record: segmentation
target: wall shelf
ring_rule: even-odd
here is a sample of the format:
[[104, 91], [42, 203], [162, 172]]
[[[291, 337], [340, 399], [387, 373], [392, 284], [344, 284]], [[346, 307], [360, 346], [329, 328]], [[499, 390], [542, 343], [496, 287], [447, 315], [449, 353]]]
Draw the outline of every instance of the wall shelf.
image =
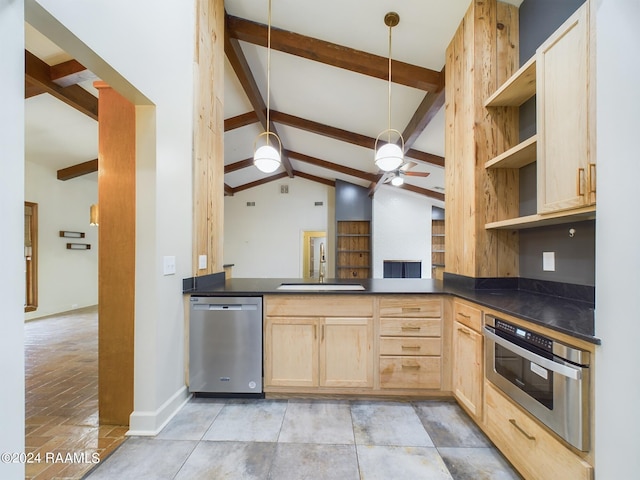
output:
[[486, 169], [497, 168], [520, 168], [536, 161], [537, 155], [537, 135], [533, 135], [533, 136], [492, 159], [484, 164]]
[[488, 230], [497, 229], [509, 229], [513, 230], [530, 228], [576, 222], [588, 220], [592, 220], [596, 218], [596, 209], [593, 205], [579, 209], [567, 210], [550, 214], [537, 214], [488, 223], [484, 227]]
[[492, 95], [485, 101], [485, 107], [518, 107], [536, 94], [536, 64], [535, 55], [517, 71]]

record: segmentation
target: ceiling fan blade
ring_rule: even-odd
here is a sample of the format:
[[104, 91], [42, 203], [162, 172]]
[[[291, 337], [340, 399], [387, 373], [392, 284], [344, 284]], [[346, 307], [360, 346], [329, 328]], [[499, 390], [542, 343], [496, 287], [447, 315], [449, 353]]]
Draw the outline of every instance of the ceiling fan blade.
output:
[[409, 170], [417, 165], [417, 163], [412, 161], [409, 161], [400, 167], [401, 172], [402, 171], [405, 172], [408, 170]]
[[407, 176], [423, 177], [426, 177], [430, 175], [430, 173], [428, 172], [417, 172], [407, 171], [402, 173]]

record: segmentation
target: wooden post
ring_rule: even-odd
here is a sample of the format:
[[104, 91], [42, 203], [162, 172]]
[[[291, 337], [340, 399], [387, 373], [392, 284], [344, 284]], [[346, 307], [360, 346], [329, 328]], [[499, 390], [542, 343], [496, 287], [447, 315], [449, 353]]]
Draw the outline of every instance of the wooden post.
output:
[[98, 195], [99, 215], [98, 238], [99, 248], [98, 269], [99, 329], [98, 348], [99, 364], [98, 387], [100, 424], [129, 425], [129, 417], [133, 410], [133, 387], [135, 280], [135, 230], [136, 208], [135, 183], [136, 179], [135, 134], [135, 106], [102, 81], [93, 84], [99, 91], [99, 138]]
[[445, 89], [445, 153], [446, 163], [445, 174], [446, 196], [445, 219], [445, 272], [472, 277], [505, 277], [518, 275], [518, 235], [507, 231], [486, 231], [485, 224], [496, 219], [518, 215], [518, 171], [505, 169], [488, 171], [484, 168], [485, 162], [518, 142], [518, 112], [512, 108], [493, 109], [490, 113], [484, 106], [485, 99], [518, 68], [518, 11], [516, 7], [492, 0], [473, 0], [447, 51]]
[[[196, 33], [194, 103], [195, 112], [193, 142], [194, 146], [193, 216], [193, 272], [195, 276], [223, 271], [224, 181], [224, 110], [223, 106], [224, 86], [224, 0], [196, 0]], [[207, 256], [207, 266], [203, 269], [199, 268], [199, 258], [202, 254]]]

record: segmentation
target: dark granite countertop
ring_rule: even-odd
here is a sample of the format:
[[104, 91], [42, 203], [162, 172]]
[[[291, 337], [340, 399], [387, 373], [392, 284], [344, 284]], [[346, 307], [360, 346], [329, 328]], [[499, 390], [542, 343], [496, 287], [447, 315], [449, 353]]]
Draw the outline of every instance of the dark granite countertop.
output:
[[336, 290], [326, 291], [314, 290], [294, 291], [277, 289], [283, 283], [305, 283], [314, 284], [318, 282], [305, 282], [298, 278], [234, 278], [226, 280], [218, 274], [214, 276], [196, 277], [194, 286], [193, 279], [185, 279], [183, 293], [192, 295], [213, 296], [250, 296], [271, 294], [304, 295], [344, 295], [417, 294], [440, 294], [453, 295], [492, 309], [526, 320], [595, 344], [600, 344], [600, 339], [594, 336], [594, 305], [590, 302], [570, 299], [512, 288], [496, 289], [477, 289], [430, 279], [326, 279], [324, 284], [362, 284], [365, 290]]

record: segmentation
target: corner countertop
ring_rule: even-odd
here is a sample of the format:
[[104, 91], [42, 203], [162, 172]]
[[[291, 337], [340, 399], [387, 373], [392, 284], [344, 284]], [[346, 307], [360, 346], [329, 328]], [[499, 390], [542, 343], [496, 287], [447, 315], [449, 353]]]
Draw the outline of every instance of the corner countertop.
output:
[[213, 284], [204, 282], [199, 286], [184, 289], [183, 294], [206, 296], [244, 296], [267, 295], [329, 295], [438, 294], [453, 295], [506, 314], [512, 315], [586, 341], [595, 344], [601, 344], [600, 339], [595, 336], [594, 307], [592, 303], [515, 289], [480, 289], [446, 285], [440, 280], [422, 279], [326, 279], [324, 283], [337, 284], [362, 284], [365, 290], [307, 290], [301, 291], [277, 290], [282, 283], [318, 283], [304, 281], [298, 278], [233, 278]]

